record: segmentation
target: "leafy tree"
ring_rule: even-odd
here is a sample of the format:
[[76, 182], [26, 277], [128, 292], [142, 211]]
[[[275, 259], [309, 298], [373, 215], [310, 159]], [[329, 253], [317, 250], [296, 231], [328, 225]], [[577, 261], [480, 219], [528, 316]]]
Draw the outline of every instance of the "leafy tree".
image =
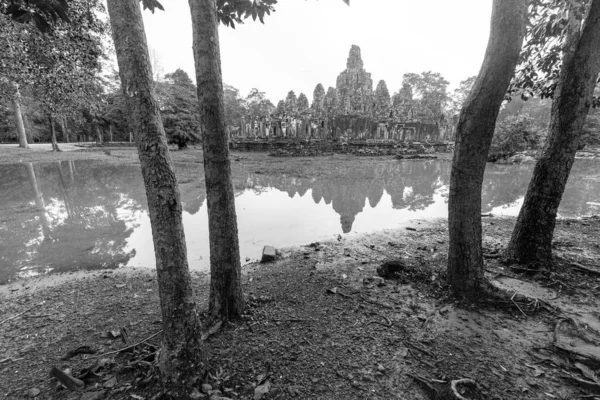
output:
[[169, 142], [177, 144], [179, 149], [183, 149], [187, 147], [189, 142], [198, 142], [200, 139], [200, 126], [199, 117], [197, 111], [198, 107], [198, 103], [195, 86], [185, 71], [178, 69], [175, 72], [165, 75], [165, 80], [156, 84], [156, 92], [160, 107], [160, 112], [166, 134]]
[[321, 83], [317, 84], [313, 92], [313, 100], [311, 106], [314, 111], [319, 112], [323, 110], [324, 109], [325, 95], [325, 91], [323, 86]]
[[459, 83], [459, 88], [455, 89], [451, 99], [452, 101], [452, 106], [451, 111], [453, 115], [460, 112], [460, 111], [470, 92], [477, 77], [476, 76], [472, 76], [464, 80]]
[[237, 126], [240, 122], [241, 118], [246, 114], [246, 110], [243, 99], [239, 96], [239, 90], [230, 85], [224, 84], [224, 96], [225, 118], [225, 122], [228, 127]]
[[443, 114], [444, 108], [449, 99], [447, 92], [447, 86], [450, 84], [438, 73], [427, 71], [420, 74], [410, 73], [404, 74], [403, 79], [403, 84], [408, 84], [414, 92], [414, 95], [418, 100], [415, 105], [418, 110], [419, 114], [437, 121], [443, 118]]
[[533, 118], [524, 115], [510, 116], [499, 122], [496, 127], [487, 160], [492, 162], [512, 156], [517, 152], [533, 149], [537, 149], [543, 140], [543, 131], [537, 124]]
[[267, 116], [271, 114], [275, 107], [269, 99], [267, 99], [265, 93], [255, 88], [253, 88], [248, 95], [245, 100], [246, 107], [247, 113], [251, 120], [259, 119]]
[[[4, 76], [5, 83], [13, 85], [12, 93], [13, 101], [19, 97], [18, 87], [30, 87], [46, 113], [52, 132], [53, 149], [58, 150], [53, 128], [56, 114], [86, 103], [90, 104], [98, 99], [95, 95], [97, 75], [99, 68], [99, 59], [103, 52], [102, 41], [106, 26], [98, 17], [98, 12], [102, 10], [102, 4], [95, 0], [80, 0], [70, 2], [68, 20], [58, 17], [47, 27], [41, 22], [39, 14], [26, 12], [12, 14], [16, 21], [8, 21], [5, 15], [1, 15], [0, 36], [5, 40], [0, 40], [5, 47], [4, 53], [8, 55], [8, 60], [0, 66], [0, 75]], [[36, 29], [29, 29], [26, 24], [20, 23], [35, 19], [37, 27], [44, 26], [45, 34]], [[4, 13], [15, 9], [17, 2], [14, 7], [0, 3], [0, 9]], [[35, 9], [37, 2], [32, 2], [32, 9]], [[17, 14], [22, 17], [15, 18]]]
[[[540, 71], [548, 73], [548, 79], [542, 86], [537, 88], [542, 95], [551, 95], [553, 99], [547, 143], [537, 163], [506, 252], [506, 257], [519, 263], [530, 263], [534, 262], [549, 263], [552, 259], [551, 244], [556, 221], [557, 212], [575, 157], [582, 136], [584, 123], [590, 107], [593, 103], [593, 94], [600, 71], [600, 26], [597, 22], [600, 18], [600, 0], [592, 0], [586, 7], [584, 2], [573, 0], [565, 5], [543, 3], [534, 8], [534, 12], [540, 15], [542, 27], [533, 24], [525, 51], [543, 65], [548, 62], [555, 67], [547, 66]], [[556, 70], [556, 58], [562, 58], [557, 79], [552, 79], [553, 75], [547, 72]], [[559, 36], [559, 40], [553, 37], [554, 32]], [[525, 83], [530, 82], [532, 78], [526, 78]], [[557, 9], [561, 12], [554, 17]], [[536, 69], [530, 74], [539, 73]], [[525, 90], [532, 89], [526, 85]], [[552, 92], [554, 81], [556, 85]]]
[[482, 248], [481, 203], [482, 185], [487, 156], [492, 139], [497, 116], [516, 67], [524, 36], [527, 17], [527, 0], [493, 0], [490, 35], [483, 63], [472, 90], [461, 110], [457, 126], [456, 143], [451, 172], [448, 211], [449, 235], [448, 280], [455, 295], [474, 300], [488, 293], [489, 285], [484, 277]]

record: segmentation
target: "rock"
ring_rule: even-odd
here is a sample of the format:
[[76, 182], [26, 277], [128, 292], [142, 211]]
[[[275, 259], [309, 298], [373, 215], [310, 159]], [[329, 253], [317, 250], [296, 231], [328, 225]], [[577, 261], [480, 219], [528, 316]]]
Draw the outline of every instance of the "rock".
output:
[[95, 391], [93, 392], [88, 392], [84, 393], [80, 399], [81, 400], [99, 400], [104, 398], [106, 393], [106, 391]]
[[196, 400], [205, 399], [206, 397], [204, 394], [200, 393], [200, 391], [196, 388], [194, 388], [194, 389], [190, 395], [190, 397], [192, 400]]
[[37, 397], [40, 393], [40, 389], [36, 388], [32, 388], [27, 391], [26, 396], [29, 398], [33, 398]]
[[206, 393], [207, 395], [211, 390], [212, 392], [212, 386], [209, 384], [203, 384], [201, 387], [201, 389], [202, 393]]
[[264, 246], [262, 254], [261, 263], [276, 261], [277, 255], [275, 248], [271, 246]]
[[391, 261], [387, 261], [377, 267], [377, 274], [382, 277], [386, 279], [392, 279], [397, 278], [400, 273], [404, 271], [407, 267], [403, 262], [396, 260]]

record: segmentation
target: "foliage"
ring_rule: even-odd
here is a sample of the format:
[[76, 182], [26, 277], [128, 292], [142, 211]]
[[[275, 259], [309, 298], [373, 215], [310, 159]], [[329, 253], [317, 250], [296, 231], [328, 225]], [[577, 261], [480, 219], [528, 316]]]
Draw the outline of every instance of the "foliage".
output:
[[413, 100], [415, 113], [421, 117], [433, 119], [437, 121], [442, 119], [444, 114], [444, 109], [449, 99], [447, 92], [447, 86], [450, 84], [438, 73], [427, 71], [420, 74], [412, 73], [403, 74], [403, 85], [406, 84], [412, 88], [414, 96]]
[[265, 93], [253, 87], [248, 95], [245, 100], [246, 115], [252, 120], [268, 116], [272, 113], [275, 107], [269, 99], [267, 99]]
[[460, 82], [458, 88], [454, 90], [454, 92], [451, 98], [451, 114], [454, 115], [458, 114], [467, 98], [477, 77], [476, 76], [472, 76]]
[[175, 72], [165, 75], [165, 81], [156, 83], [156, 92], [160, 107], [160, 110], [164, 128], [169, 142], [177, 144], [179, 149], [186, 148], [188, 144], [200, 141], [200, 122], [198, 112], [198, 102], [196, 93], [196, 89], [188, 75], [182, 70], [178, 68]]
[[544, 139], [544, 130], [539, 127], [534, 119], [527, 116], [522, 115], [518, 116], [510, 116], [497, 124], [488, 156], [488, 160], [492, 162], [512, 156], [517, 152], [528, 150], [537, 149], [541, 146]]
[[590, 0], [535, 0], [530, 4], [529, 19], [526, 39], [521, 54], [517, 71], [509, 89], [509, 95], [520, 94], [522, 98], [529, 98], [535, 96], [542, 98], [552, 98], [557, 85], [565, 47], [570, 34], [577, 36], [587, 11]]
[[230, 85], [224, 84], [224, 95], [225, 117], [225, 124], [228, 126], [232, 126], [239, 125], [241, 118], [246, 114], [246, 110], [243, 99], [240, 97], [238, 89]]

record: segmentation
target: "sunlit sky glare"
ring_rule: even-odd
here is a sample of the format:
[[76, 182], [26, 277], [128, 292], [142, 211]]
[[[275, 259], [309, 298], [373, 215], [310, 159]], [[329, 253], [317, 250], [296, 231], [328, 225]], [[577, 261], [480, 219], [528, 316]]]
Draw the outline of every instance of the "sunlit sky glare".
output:
[[[360, 46], [365, 68], [371, 74], [375, 87], [380, 79], [385, 79], [391, 94], [399, 90], [404, 73], [430, 71], [439, 72], [449, 81], [451, 89], [457, 87], [459, 82], [478, 73], [484, 55], [489, 33], [492, 0], [351, 0], [350, 8], [341, 0], [280, 0], [276, 7], [276, 12], [266, 17], [264, 25], [251, 19], [233, 29], [221, 26], [220, 35], [223, 78], [224, 82], [238, 88], [243, 97], [254, 87], [264, 91], [275, 104], [293, 89], [297, 95], [303, 91], [311, 101], [314, 88], [318, 82], [326, 87], [335, 86], [337, 76], [346, 66], [346, 61], [352, 43]], [[145, 26], [149, 45], [160, 57], [163, 70], [167, 73], [182, 67], [193, 79], [195, 75], [192, 48], [192, 28], [188, 2], [180, 0], [161, 0], [166, 11], [158, 11], [154, 14], [144, 10]]]

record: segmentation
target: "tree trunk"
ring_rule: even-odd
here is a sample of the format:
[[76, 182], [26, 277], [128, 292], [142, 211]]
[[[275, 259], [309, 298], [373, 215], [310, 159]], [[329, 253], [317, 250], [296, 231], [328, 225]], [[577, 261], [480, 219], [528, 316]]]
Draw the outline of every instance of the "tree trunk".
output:
[[593, 0], [581, 33], [575, 32], [577, 40], [571, 55], [568, 41], [552, 106], [547, 143], [536, 165], [505, 256], [509, 259], [520, 263], [541, 262], [546, 263], [552, 260], [551, 245], [558, 208], [573, 164], [581, 136], [583, 126], [592, 102], [593, 93], [600, 70], [600, 23], [600, 0]]
[[27, 141], [27, 138], [22, 116], [20, 104], [20, 93], [17, 85], [15, 83], [14, 88], [15, 92], [12, 98], [12, 103], [14, 115], [15, 122], [17, 130], [19, 142], [19, 147], [27, 149], [29, 148]]
[[201, 328], [197, 314], [187, 259], [186, 245], [182, 220], [182, 204], [155, 93], [139, 0], [108, 0], [107, 4], [113, 35], [123, 92], [126, 98], [135, 135], [146, 192], [153, 235], [163, 325], [162, 344], [159, 362], [163, 384], [173, 398], [189, 398], [192, 388], [202, 376], [206, 368], [202, 355]]
[[95, 123], [93, 124], [95, 130], [98, 143], [102, 144], [103, 142], [103, 137], [99, 124]]
[[22, 115], [26, 133], [27, 141], [33, 143], [35, 142], [33, 132], [31, 120], [28, 114], [26, 113]]
[[490, 36], [483, 64], [469, 96], [461, 111], [457, 128], [457, 136], [452, 166], [449, 199], [449, 239], [448, 278], [455, 295], [473, 299], [486, 287], [483, 272], [481, 214], [481, 194], [484, 171], [498, 113], [507, 89], [516, 67], [525, 32], [527, 12], [527, 0], [494, 0], [493, 5]]
[[241, 283], [241, 267], [234, 191], [231, 176], [227, 133], [225, 127], [225, 122], [218, 25], [215, 0], [189, 0], [193, 29], [193, 43], [202, 132], [203, 149], [209, 223], [211, 286], [209, 305], [209, 314], [215, 318], [236, 318], [241, 316], [244, 304]]
[[70, 142], [69, 137], [69, 135], [67, 131], [67, 127], [66, 118], [65, 116], [61, 116], [59, 120], [60, 125], [63, 133], [63, 138], [66, 143], [68, 143]]
[[113, 140], [113, 124], [111, 123], [109, 123], [109, 140], [112, 144]]
[[60, 152], [61, 151], [59, 147], [57, 142], [54, 117], [53, 113], [49, 113], [48, 115], [51, 132], [52, 151]]

